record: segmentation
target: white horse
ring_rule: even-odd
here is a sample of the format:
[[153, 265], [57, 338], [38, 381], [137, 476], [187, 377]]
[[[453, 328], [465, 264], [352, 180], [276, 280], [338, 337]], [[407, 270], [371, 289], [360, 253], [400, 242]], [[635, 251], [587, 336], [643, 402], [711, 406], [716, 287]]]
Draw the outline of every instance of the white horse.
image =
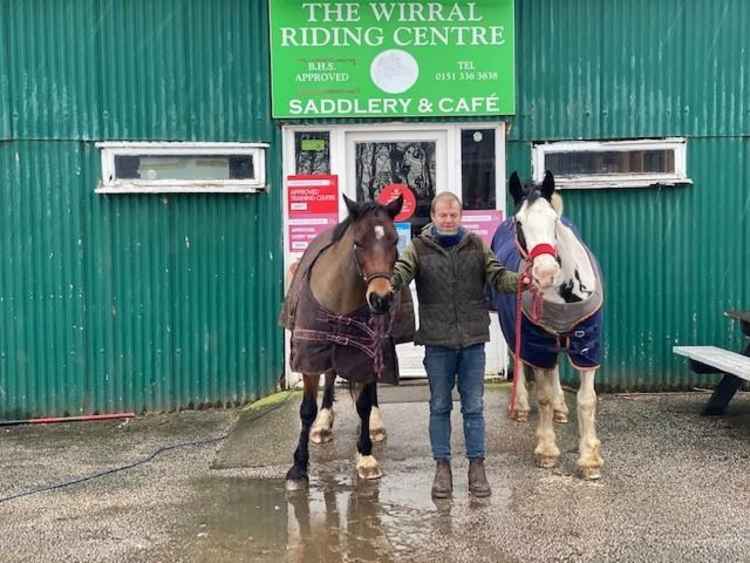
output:
[[[553, 422], [567, 422], [568, 411], [560, 382], [557, 359], [559, 351], [566, 349], [572, 365], [579, 371], [580, 383], [577, 399], [579, 446], [578, 471], [583, 478], [591, 480], [600, 478], [603, 462], [595, 427], [596, 395], [594, 387], [594, 377], [599, 364], [603, 291], [599, 269], [595, 259], [578, 237], [570, 224], [562, 220], [562, 200], [556, 192], [553, 175], [547, 171], [542, 186], [523, 186], [514, 171], [508, 186], [518, 209], [514, 217], [501, 225], [493, 243], [493, 249], [501, 262], [510, 268], [529, 269], [537, 295], [527, 291], [523, 296], [521, 356], [526, 368], [534, 372], [539, 411], [535, 456], [538, 466], [547, 468], [555, 466], [560, 458]], [[495, 300], [505, 336], [512, 351], [515, 343], [515, 315], [516, 296], [496, 294]], [[513, 418], [519, 421], [528, 420], [529, 404], [523, 369], [516, 384], [516, 402], [511, 412]]]

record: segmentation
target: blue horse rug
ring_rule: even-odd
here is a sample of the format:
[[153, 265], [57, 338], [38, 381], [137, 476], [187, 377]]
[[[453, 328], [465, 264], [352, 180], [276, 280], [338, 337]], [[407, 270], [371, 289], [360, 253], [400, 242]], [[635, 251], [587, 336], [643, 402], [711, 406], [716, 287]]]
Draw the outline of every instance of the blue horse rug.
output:
[[[580, 369], [595, 369], [601, 364], [601, 335], [603, 295], [602, 275], [597, 262], [589, 250], [581, 240], [576, 228], [571, 222], [563, 218], [559, 227], [576, 239], [590, 261], [595, 281], [593, 290], [587, 291], [577, 274], [570, 284], [578, 284], [579, 293], [576, 302], [562, 303], [544, 301], [542, 316], [534, 321], [531, 314], [533, 298], [529, 292], [523, 293], [521, 360], [534, 367], [549, 369], [556, 367], [559, 352], [565, 349], [572, 365]], [[516, 224], [512, 217], [505, 220], [498, 228], [494, 236], [491, 248], [500, 263], [510, 270], [521, 271], [528, 265], [521, 255], [516, 238]], [[498, 313], [502, 332], [511, 350], [515, 350], [516, 295], [499, 293], [492, 290], [493, 302]]]

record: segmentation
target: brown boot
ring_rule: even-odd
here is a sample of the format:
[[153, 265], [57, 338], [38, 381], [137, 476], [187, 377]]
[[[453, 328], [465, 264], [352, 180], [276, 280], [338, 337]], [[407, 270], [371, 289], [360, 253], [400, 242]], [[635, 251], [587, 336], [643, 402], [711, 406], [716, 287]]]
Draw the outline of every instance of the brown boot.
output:
[[432, 488], [432, 498], [447, 498], [451, 496], [453, 487], [452, 482], [452, 473], [450, 463], [448, 460], [438, 460], [436, 466], [436, 470]]
[[472, 495], [479, 498], [491, 496], [491, 489], [486, 476], [483, 458], [470, 459], [470, 463], [468, 475], [469, 490]]

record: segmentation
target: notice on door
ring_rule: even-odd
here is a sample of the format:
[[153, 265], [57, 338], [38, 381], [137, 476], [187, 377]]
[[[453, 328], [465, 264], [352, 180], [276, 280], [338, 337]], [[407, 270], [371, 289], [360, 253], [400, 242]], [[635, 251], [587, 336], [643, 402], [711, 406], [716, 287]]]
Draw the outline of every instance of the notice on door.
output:
[[478, 235], [485, 243], [490, 248], [492, 240], [497, 229], [503, 219], [503, 212], [494, 210], [464, 210], [462, 214], [462, 224], [464, 228]]
[[289, 252], [295, 255], [301, 255], [313, 239], [322, 232], [334, 226], [338, 221], [338, 177], [334, 175], [292, 175], [287, 177], [288, 212], [288, 236]]

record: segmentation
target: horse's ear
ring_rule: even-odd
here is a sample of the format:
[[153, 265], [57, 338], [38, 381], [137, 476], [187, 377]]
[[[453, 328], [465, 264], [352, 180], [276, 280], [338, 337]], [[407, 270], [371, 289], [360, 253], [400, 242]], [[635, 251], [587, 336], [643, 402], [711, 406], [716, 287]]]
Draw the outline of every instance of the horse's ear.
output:
[[515, 170], [511, 175], [509, 182], [509, 188], [510, 192], [515, 204], [518, 205], [523, 201], [524, 197], [524, 191], [519, 176]]
[[541, 193], [544, 198], [551, 201], [552, 194], [555, 192], [555, 181], [553, 176], [550, 171], [546, 171], [544, 179], [542, 185]]
[[345, 203], [350, 217], [356, 219], [359, 213], [359, 206], [356, 201], [351, 200], [344, 194], [342, 194]]
[[386, 210], [388, 214], [392, 220], [400, 213], [403, 205], [403, 195], [399, 195], [398, 197], [386, 205]]

